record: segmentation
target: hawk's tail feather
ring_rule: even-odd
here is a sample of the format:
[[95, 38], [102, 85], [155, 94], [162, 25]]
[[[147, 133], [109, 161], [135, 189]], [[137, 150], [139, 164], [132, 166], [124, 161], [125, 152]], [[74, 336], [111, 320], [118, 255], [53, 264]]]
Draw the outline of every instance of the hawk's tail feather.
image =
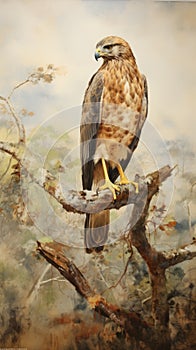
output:
[[99, 252], [102, 251], [107, 240], [108, 236], [109, 227], [110, 215], [109, 210], [105, 210], [95, 214], [86, 214], [85, 227], [85, 241], [86, 251], [87, 253], [91, 253], [93, 251]]

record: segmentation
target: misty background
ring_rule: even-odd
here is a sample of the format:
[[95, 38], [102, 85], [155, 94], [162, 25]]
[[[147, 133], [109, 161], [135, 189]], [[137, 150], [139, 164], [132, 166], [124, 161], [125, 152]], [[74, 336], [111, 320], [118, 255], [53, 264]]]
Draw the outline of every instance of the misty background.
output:
[[[1, 49], [0, 72], [0, 95], [7, 97], [15, 86], [24, 80], [39, 67], [47, 67], [50, 63], [59, 68], [53, 83], [26, 84], [12, 94], [12, 103], [22, 119], [27, 133], [27, 148], [24, 155], [31, 174], [43, 167], [58, 178], [61, 185], [71, 189], [81, 189], [81, 175], [79, 155], [79, 128], [84, 92], [91, 77], [102, 64], [94, 60], [95, 44], [104, 37], [110, 35], [120, 36], [128, 41], [134, 53], [140, 71], [146, 75], [149, 89], [149, 108], [148, 119], [143, 129], [139, 145], [126, 171], [130, 179], [136, 174], [145, 175], [164, 165], [177, 165], [171, 177], [165, 181], [154, 200], [147, 227], [149, 242], [158, 249], [170, 250], [191, 242], [196, 233], [195, 160], [195, 120], [196, 74], [195, 65], [196, 43], [196, 2], [186, 1], [146, 1], [28, 0], [0, 0], [0, 43]], [[36, 241], [45, 236], [67, 244], [66, 253], [79, 267], [95, 290], [103, 292], [109, 302], [140, 312], [144, 308], [140, 300], [145, 299], [144, 311], [149, 314], [148, 302], [151, 298], [148, 275], [145, 265], [135, 251], [123, 282], [113, 289], [106, 289], [118, 280], [124, 271], [126, 260], [127, 246], [124, 241], [119, 239], [126, 229], [130, 214], [130, 206], [112, 212], [109, 241], [111, 249], [104, 251], [104, 258], [86, 255], [83, 248], [83, 236], [84, 216], [66, 212], [47, 193], [34, 184], [25, 174], [23, 183], [17, 182], [16, 169], [7, 167], [10, 158], [1, 151], [0, 160], [1, 195], [0, 200], [0, 282], [0, 345], [27, 347], [31, 350], [62, 349], [63, 344], [68, 349], [78, 349], [77, 344], [87, 334], [85, 348], [94, 349], [99, 333], [107, 345], [107, 324], [96, 317], [67, 281], [60, 279], [58, 274], [41, 260], [37, 259], [35, 253]], [[178, 332], [182, 328], [181, 340], [185, 349], [189, 348], [185, 341], [185, 326], [188, 321], [193, 333], [195, 328], [192, 324], [190, 308], [195, 280], [195, 273], [193, 261], [181, 263], [168, 273], [168, 292], [178, 291], [174, 300], [180, 304], [178, 316], [173, 308], [172, 318]], [[0, 141], [16, 141], [17, 130], [10, 116], [0, 102]], [[161, 224], [163, 229], [153, 230]], [[120, 348], [123, 341], [119, 338]], [[183, 314], [185, 308], [189, 314]], [[175, 333], [172, 339], [178, 339]]]
[[[119, 35], [128, 41], [135, 55], [140, 71], [146, 75], [149, 87], [149, 114], [148, 119], [165, 140], [185, 139], [195, 146], [195, 135], [194, 131], [195, 123], [194, 109], [196, 69], [195, 64], [196, 43], [195, 39], [196, 23], [196, 6], [195, 2], [153, 1], [97, 1], [75, 0], [40, 1], [9, 0], [5, 1], [1, 0], [0, 27], [1, 60], [0, 67], [1, 80], [0, 85], [0, 94], [6, 96], [17, 83], [24, 80], [34, 69], [51, 63], [62, 68], [62, 75], [57, 77], [54, 83], [50, 85], [28, 86], [15, 93], [16, 105], [32, 110], [35, 114], [33, 118], [25, 118], [24, 122], [30, 130], [60, 111], [81, 105], [86, 87], [91, 76], [99, 67], [101, 60], [97, 63], [94, 58], [95, 45], [99, 40], [108, 35]], [[78, 125], [81, 117], [76, 113], [72, 124]], [[67, 120], [65, 118], [64, 122], [66, 127]]]

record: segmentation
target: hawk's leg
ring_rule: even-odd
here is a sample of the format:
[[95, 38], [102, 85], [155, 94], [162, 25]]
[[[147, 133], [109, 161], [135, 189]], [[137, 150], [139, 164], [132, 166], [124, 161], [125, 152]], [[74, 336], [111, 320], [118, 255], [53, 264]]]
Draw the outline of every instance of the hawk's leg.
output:
[[120, 181], [116, 183], [121, 185], [132, 184], [135, 188], [135, 192], [138, 193], [139, 193], [139, 190], [138, 183], [137, 183], [133, 181], [128, 180], [120, 164], [117, 164], [117, 168], [120, 176]]
[[116, 192], [114, 191], [120, 191], [120, 190], [119, 186], [116, 185], [111, 182], [108, 175], [108, 172], [105, 160], [104, 158], [101, 158], [103, 170], [104, 174], [105, 182], [100, 188], [99, 186], [99, 190], [110, 189], [111, 193], [112, 192], [114, 200], [116, 199]]

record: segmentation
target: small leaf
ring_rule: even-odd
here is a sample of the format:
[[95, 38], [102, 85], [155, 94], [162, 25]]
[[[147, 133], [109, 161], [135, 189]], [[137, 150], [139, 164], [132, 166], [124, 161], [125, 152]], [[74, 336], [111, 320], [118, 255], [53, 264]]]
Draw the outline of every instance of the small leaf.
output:
[[177, 223], [174, 219], [173, 221], [169, 221], [166, 225], [167, 227], [171, 228], [176, 226]]
[[53, 239], [51, 237], [47, 236], [45, 236], [41, 237], [38, 241], [41, 243], [48, 243], [53, 242]]
[[153, 205], [150, 210], [151, 211], [153, 212], [154, 211], [158, 208], [157, 207], [156, 205]]
[[44, 70], [44, 68], [42, 67], [38, 67], [37, 70], [39, 72], [43, 72]]
[[8, 113], [8, 111], [6, 107], [3, 103], [0, 103], [0, 109], [2, 114], [4, 114]]
[[53, 78], [52, 74], [44, 74], [43, 79], [44, 81], [48, 83], [52, 82]]
[[47, 67], [47, 69], [53, 69], [54, 67], [54, 65], [53, 64], [49, 64]]
[[30, 117], [34, 116], [34, 112], [33, 111], [29, 111], [31, 112], [28, 112], [28, 114]]
[[23, 116], [27, 115], [27, 111], [24, 107], [21, 111], [21, 113]]

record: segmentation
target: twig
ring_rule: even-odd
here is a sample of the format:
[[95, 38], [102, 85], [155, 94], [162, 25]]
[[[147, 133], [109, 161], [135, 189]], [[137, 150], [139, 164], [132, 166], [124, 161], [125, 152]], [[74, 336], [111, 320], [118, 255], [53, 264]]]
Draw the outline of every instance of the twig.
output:
[[40, 286], [51, 282], [65, 282], [65, 279], [60, 279], [60, 277], [56, 277], [52, 278], [45, 280], [40, 283]]
[[2, 151], [10, 155], [19, 162], [21, 163], [21, 159], [19, 155], [19, 149], [18, 144], [6, 142], [0, 141], [0, 151]]
[[7, 105], [8, 106], [12, 116], [14, 118], [16, 125], [18, 129], [19, 137], [19, 143], [25, 143], [25, 131], [24, 126], [17, 114], [14, 108], [11, 103], [9, 98], [6, 98], [2, 96], [0, 96], [0, 100], [4, 101]]
[[38, 292], [42, 283], [42, 281], [44, 277], [49, 270], [50, 269], [50, 265], [47, 265], [44, 269], [41, 275], [38, 279], [34, 284], [29, 292], [27, 297], [26, 306], [29, 306], [34, 300], [37, 295]]
[[8, 99], [10, 99], [13, 94], [15, 90], [26, 84], [30, 82], [30, 77], [27, 78], [27, 79], [20, 83], [15, 86], [11, 91], [10, 96], [9, 94]]
[[133, 252], [133, 250], [132, 250], [130, 255], [126, 262], [124, 270], [122, 274], [115, 284], [112, 285], [105, 290], [103, 291], [103, 295], [105, 291], [110, 289], [115, 288], [119, 285], [117, 284], [120, 284], [123, 278], [126, 274], [128, 267], [129, 264], [132, 258]]

